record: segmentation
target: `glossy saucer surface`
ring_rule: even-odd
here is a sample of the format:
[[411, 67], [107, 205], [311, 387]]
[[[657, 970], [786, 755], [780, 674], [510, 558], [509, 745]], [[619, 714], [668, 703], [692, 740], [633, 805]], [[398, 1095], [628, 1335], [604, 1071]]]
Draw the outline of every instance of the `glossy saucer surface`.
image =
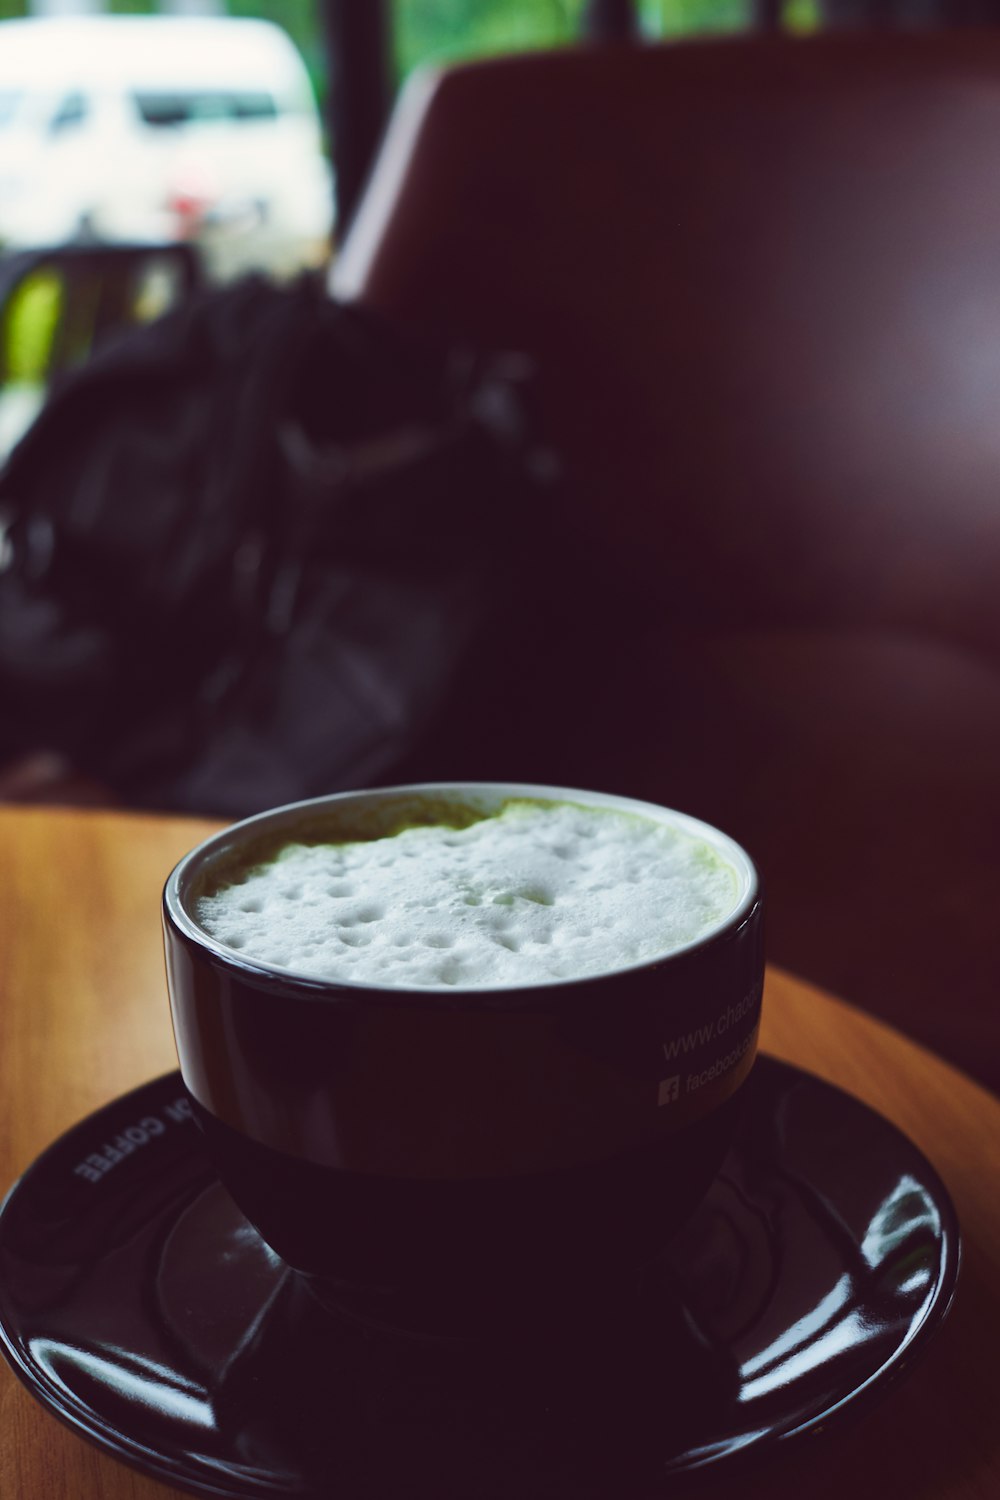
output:
[[750, 1081], [743, 1130], [707, 1198], [670, 1251], [627, 1287], [601, 1288], [545, 1332], [466, 1342], [397, 1335], [322, 1309], [293, 1274], [265, 1248], [218, 1183], [201, 1149], [177, 1073], [147, 1084], [83, 1121], [46, 1152], [12, 1190], [0, 1215], [0, 1347], [34, 1395], [73, 1428], [122, 1460], [193, 1493], [223, 1496], [457, 1497], [493, 1500], [673, 1494], [681, 1475], [758, 1460], [778, 1443], [799, 1440], [886, 1390], [920, 1351], [950, 1303], [958, 1268], [959, 1232], [948, 1194], [922, 1154], [896, 1129], [852, 1097], [787, 1065], [761, 1056]]

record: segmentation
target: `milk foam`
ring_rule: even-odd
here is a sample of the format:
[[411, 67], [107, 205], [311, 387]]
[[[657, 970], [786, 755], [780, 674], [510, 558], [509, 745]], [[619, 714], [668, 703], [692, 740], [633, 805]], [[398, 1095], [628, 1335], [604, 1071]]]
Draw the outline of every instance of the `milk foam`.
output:
[[285, 846], [275, 859], [197, 901], [197, 918], [212, 937], [250, 959], [305, 976], [408, 988], [524, 986], [610, 971], [671, 951], [715, 927], [736, 907], [741, 893], [736, 871], [707, 844], [678, 829], [633, 814], [573, 804], [515, 801], [465, 828], [421, 826], [367, 842]]

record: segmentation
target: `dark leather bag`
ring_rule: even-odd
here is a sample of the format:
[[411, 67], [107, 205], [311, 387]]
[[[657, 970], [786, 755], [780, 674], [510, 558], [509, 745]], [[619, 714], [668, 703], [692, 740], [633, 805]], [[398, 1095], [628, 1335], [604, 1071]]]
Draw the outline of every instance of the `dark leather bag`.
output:
[[0, 573], [0, 755], [56, 749], [134, 804], [238, 815], [301, 797], [393, 778], [426, 739], [450, 694], [519, 584], [524, 522], [539, 494], [521, 362], [414, 346], [368, 313], [334, 304], [311, 279], [283, 289], [255, 280], [197, 295], [161, 322], [103, 349], [55, 393], [0, 477], [0, 509], [6, 517], [5, 565]]

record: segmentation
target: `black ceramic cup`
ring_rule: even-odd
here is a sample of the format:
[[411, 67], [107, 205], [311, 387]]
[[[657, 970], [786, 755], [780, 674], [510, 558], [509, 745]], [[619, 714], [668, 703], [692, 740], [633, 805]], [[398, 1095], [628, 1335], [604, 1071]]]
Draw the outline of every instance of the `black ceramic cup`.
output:
[[[343, 794], [276, 809], [236, 824], [203, 843], [182, 860], [167, 880], [163, 907], [168, 984], [182, 1076], [215, 1167], [241, 1209], [271, 1247], [328, 1299], [403, 1326], [430, 1328], [494, 1319], [573, 1298], [642, 1267], [690, 1213], [712, 1181], [731, 1138], [756, 1050], [763, 977], [762, 902], [751, 859], [731, 839], [695, 819], [632, 799], [560, 788], [496, 784], [419, 785]], [[198, 896], [256, 866], [287, 842], [350, 841], [384, 835], [414, 823], [467, 822], [524, 797], [615, 809], [666, 822], [708, 843], [735, 871], [739, 896], [732, 912], [698, 939], [668, 953], [612, 972], [515, 988], [399, 987], [309, 978], [251, 960], [207, 934], [195, 917]]]

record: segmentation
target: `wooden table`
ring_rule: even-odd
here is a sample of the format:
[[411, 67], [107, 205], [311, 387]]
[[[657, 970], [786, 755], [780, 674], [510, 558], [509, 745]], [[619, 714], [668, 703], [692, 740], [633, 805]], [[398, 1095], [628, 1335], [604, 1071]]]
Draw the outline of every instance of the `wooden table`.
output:
[[[995, 1414], [1000, 1334], [1000, 1101], [902, 1036], [787, 974], [770, 969], [765, 997], [763, 1047], [852, 1091], [900, 1125], [936, 1165], [954, 1197], [965, 1235], [965, 1262], [953, 1312], [908, 1380], [859, 1422], [771, 1460], [746, 1476], [699, 1486], [698, 1494], [772, 1500], [875, 1495], [921, 1500], [994, 1500], [1000, 1493], [1000, 1429]], [[172, 863], [215, 826], [198, 820], [0, 806], [0, 1193], [54, 1137], [108, 1099], [176, 1065], [165, 993], [159, 919], [159, 891]], [[152, 1500], [182, 1493], [135, 1473], [89, 1445], [41, 1409], [0, 1360], [0, 1495], [5, 1500]]]

